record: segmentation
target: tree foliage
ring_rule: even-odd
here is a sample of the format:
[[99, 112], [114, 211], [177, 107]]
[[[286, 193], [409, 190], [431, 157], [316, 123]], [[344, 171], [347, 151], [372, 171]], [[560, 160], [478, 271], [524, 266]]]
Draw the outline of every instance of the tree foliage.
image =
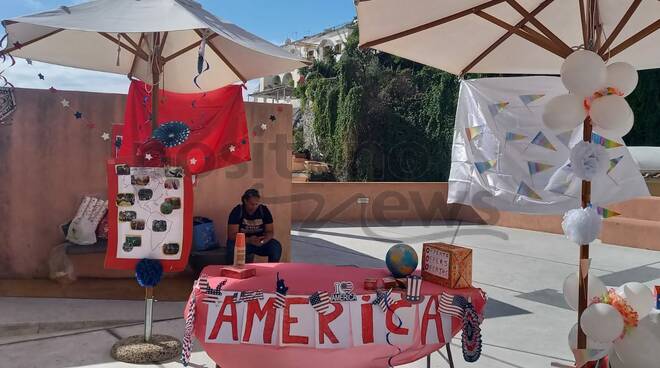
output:
[[[454, 120], [460, 80], [451, 74], [385, 53], [359, 49], [357, 28], [349, 36], [339, 61], [331, 55], [300, 71], [307, 78], [294, 92], [301, 100], [303, 109], [309, 109], [314, 139], [313, 155], [332, 165], [339, 179], [349, 181], [446, 181], [449, 173]], [[634, 130], [625, 139], [629, 145], [660, 145], [660, 131], [657, 127], [660, 102], [660, 74], [657, 70], [640, 72], [640, 82], [636, 91], [628, 99], [636, 114], [637, 119]]]

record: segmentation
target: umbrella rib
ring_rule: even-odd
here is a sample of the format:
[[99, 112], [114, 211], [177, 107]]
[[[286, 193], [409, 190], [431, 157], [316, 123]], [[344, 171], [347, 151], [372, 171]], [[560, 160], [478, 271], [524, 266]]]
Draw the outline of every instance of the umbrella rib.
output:
[[42, 40], [53, 35], [65, 30], [60, 28], [48, 33], [38, 37], [26, 42], [22, 43], [19, 42], [19, 45], [17, 46], [10, 47], [3, 50], [0, 50], [0, 56], [10, 53], [16, 50]]
[[625, 40], [615, 47], [609, 52], [609, 58], [613, 57], [628, 48], [654, 32], [660, 28], [660, 18], [654, 22], [637, 33]]
[[[573, 51], [569, 46], [560, 39], [544, 25], [533, 15], [529, 19], [530, 22], [539, 29], [539, 31], [547, 37], [554, 42], [561, 48], [565, 49], [569, 54]], [[509, 5], [519, 12], [522, 16], [526, 18], [530, 13], [522, 6], [515, 0], [506, 0]]]
[[501, 3], [507, 0], [491, 0], [479, 5], [444, 17], [431, 22], [420, 25], [397, 33], [364, 43], [359, 48], [369, 48], [377, 45], [395, 40], [444, 24], [472, 14], [479, 10], [482, 10]]
[[517, 28], [483, 11], [479, 11], [475, 14], [509, 31], [513, 31], [517, 35], [533, 43], [558, 56], [563, 58], [568, 56], [559, 49], [550, 40], [530, 27], [524, 26]]
[[138, 56], [144, 60], [147, 60], [148, 57], [141, 52], [141, 50], [134, 50], [134, 49], [108, 34], [104, 32], [98, 32], [98, 34], [111, 41], [115, 44], [119, 43], [121, 47], [137, 56]]
[[612, 32], [606, 40], [601, 47], [598, 52], [601, 55], [603, 55], [627, 23], [637, 9], [641, 2], [641, 0], [634, 0], [631, 4], [626, 12], [616, 26]]
[[473, 60], [461, 71], [460, 75], [463, 76], [468, 72], [476, 65], [481, 61], [497, 47], [510, 37], [514, 32], [515, 34], [515, 29], [522, 27], [527, 22], [532, 20], [534, 16], [544, 9], [547, 6], [555, 0], [546, 0], [540, 4], [530, 13], [525, 14], [522, 19], [513, 27], [492, 44]]
[[[128, 76], [130, 80], [131, 77], [132, 78], [136, 64], [138, 58], [136, 54], [134, 54], [134, 56]], [[144, 39], [145, 34], [141, 33], [139, 40], [135, 48], [143, 52], [141, 46]]]
[[[201, 42], [201, 40], [200, 40], [166, 57], [165, 58], [165, 62], [168, 62], [185, 53], [195, 48], [200, 46]], [[217, 33], [213, 33], [213, 34], [208, 37], [207, 38], [207, 42], [208, 41], [218, 36]]]
[[[248, 81], [243, 76], [235, 67], [220, 51], [214, 44], [209, 42], [207, 44], [214, 52], [232, 71], [244, 84]], [[204, 36], [200, 30], [196, 29], [195, 28], [195, 32], [201, 37], [199, 38], [203, 38]]]

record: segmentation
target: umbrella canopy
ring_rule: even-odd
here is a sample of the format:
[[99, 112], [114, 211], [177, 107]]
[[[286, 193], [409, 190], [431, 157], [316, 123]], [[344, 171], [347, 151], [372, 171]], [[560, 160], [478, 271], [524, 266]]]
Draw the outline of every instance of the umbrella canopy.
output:
[[[13, 56], [78, 68], [122, 74], [136, 77], [150, 84], [161, 81], [160, 87], [175, 92], [185, 93], [212, 90], [231, 83], [292, 70], [305, 65], [305, 61], [231, 23], [222, 21], [202, 8], [197, 2], [190, 0], [96, 0], [82, 4], [2, 21], [8, 35], [7, 47], [1, 53], [9, 53]], [[198, 54], [203, 38], [206, 45], [204, 54], [209, 67], [197, 80], [199, 89], [193, 81], [198, 74]]]
[[660, 32], [655, 32], [660, 26], [660, 1], [634, 0], [597, 0], [589, 10], [583, 1], [567, 0], [420, 0], [403, 2], [399, 0], [358, 0], [357, 10], [360, 30], [360, 46], [376, 49], [460, 75], [470, 72], [485, 73], [557, 74], [565, 57], [576, 47], [587, 43], [589, 25], [584, 21], [589, 13], [597, 13], [599, 21], [599, 52], [605, 59], [628, 62], [638, 69], [660, 68]]

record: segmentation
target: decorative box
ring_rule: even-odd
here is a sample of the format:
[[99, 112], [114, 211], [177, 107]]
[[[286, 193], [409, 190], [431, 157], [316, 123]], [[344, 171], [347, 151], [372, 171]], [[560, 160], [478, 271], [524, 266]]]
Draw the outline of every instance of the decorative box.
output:
[[231, 266], [223, 267], [221, 270], [220, 276], [229, 278], [238, 279], [244, 279], [252, 277], [256, 275], [256, 269], [252, 268], [247, 268]]
[[423, 243], [422, 262], [422, 279], [435, 283], [445, 287], [454, 288], [466, 288], [472, 286], [472, 249], [443, 243]]

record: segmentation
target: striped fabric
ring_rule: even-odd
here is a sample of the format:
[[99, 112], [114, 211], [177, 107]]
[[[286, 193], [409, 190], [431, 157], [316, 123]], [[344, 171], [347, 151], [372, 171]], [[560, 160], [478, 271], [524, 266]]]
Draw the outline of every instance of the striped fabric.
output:
[[438, 311], [441, 313], [445, 313], [452, 316], [463, 319], [465, 308], [467, 304], [467, 299], [459, 295], [455, 296], [451, 295], [447, 293], [443, 292], [440, 297], [440, 303], [439, 301]]
[[218, 284], [215, 288], [212, 288], [206, 277], [202, 276], [198, 281], [198, 285], [204, 296], [202, 302], [208, 304], [216, 304], [220, 302], [222, 298], [222, 287], [226, 284], [227, 280], [224, 280]]
[[406, 299], [412, 302], [416, 302], [420, 301], [420, 297], [422, 281], [421, 277], [416, 275], [411, 275], [407, 277], [407, 282]]
[[194, 333], [194, 328], [196, 305], [195, 291], [194, 288], [189, 299], [188, 307], [188, 311], [185, 323], [185, 328], [184, 335], [182, 343], [182, 352], [181, 361], [184, 366], [188, 366], [190, 359], [193, 344], [192, 337]]
[[264, 299], [263, 291], [261, 290], [257, 290], [259, 291], [242, 291], [239, 293], [234, 293], [233, 298], [234, 298], [234, 302], [237, 303], [248, 302], [252, 300], [260, 300]]

